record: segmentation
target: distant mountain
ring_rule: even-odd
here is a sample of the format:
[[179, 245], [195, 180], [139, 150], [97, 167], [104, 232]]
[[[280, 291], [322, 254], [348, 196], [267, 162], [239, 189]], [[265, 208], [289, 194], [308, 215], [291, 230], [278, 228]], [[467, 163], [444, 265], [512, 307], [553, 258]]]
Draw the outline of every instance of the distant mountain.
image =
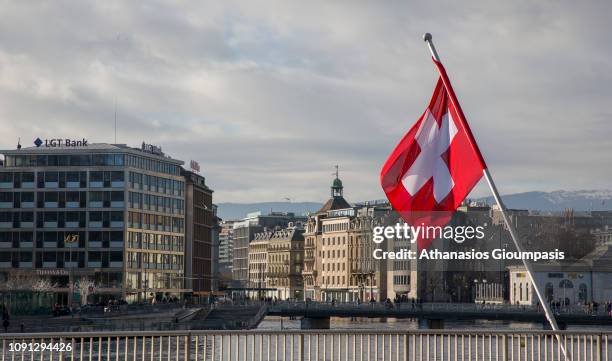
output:
[[[505, 204], [508, 208], [547, 211], [562, 211], [567, 208], [572, 208], [576, 211], [601, 210], [612, 210], [612, 190], [588, 190], [568, 191], [558, 190], [560, 191], [544, 192], [538, 191], [510, 194], [502, 196]], [[262, 202], [258, 203], [218, 203], [218, 214], [223, 220], [243, 219], [248, 213], [260, 211], [265, 215], [271, 211], [284, 212], [292, 212], [298, 215], [304, 215], [310, 212], [314, 212], [322, 207], [322, 203], [314, 202]], [[475, 199], [479, 201], [484, 201], [490, 204], [494, 203], [493, 197]]]
[[265, 215], [271, 211], [278, 212], [292, 212], [298, 215], [305, 215], [309, 212], [314, 212], [318, 210], [322, 207], [322, 203], [312, 202], [262, 202], [258, 203], [218, 203], [218, 216], [225, 220], [240, 219], [245, 218], [248, 213], [260, 211]]
[[[612, 190], [584, 190], [570, 191], [558, 190], [560, 191], [544, 192], [537, 191], [512, 194], [502, 196], [505, 205], [509, 208], [548, 211], [561, 211], [568, 208], [572, 208], [576, 211], [601, 210], [612, 210]], [[486, 201], [489, 205], [494, 203], [493, 196], [479, 199], [481, 201]]]

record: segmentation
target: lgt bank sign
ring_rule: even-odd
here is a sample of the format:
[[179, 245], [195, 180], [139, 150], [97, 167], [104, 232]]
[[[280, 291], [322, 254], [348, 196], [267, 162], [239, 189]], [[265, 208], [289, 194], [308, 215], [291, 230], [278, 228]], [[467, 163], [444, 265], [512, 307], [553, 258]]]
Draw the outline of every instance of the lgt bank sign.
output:
[[44, 146], [45, 147], [82, 147], [88, 145], [88, 140], [84, 138], [80, 139], [58, 138], [48, 139], [44, 139], [36, 138], [33, 143], [38, 147]]

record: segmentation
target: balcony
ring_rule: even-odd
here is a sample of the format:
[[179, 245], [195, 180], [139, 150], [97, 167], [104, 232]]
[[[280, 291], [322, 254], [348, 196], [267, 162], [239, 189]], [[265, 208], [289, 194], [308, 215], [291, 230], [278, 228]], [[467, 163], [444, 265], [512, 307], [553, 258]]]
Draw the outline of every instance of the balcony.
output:
[[78, 262], [76, 261], [65, 261], [64, 263], [64, 267], [65, 269], [78, 268]]
[[80, 208], [80, 202], [76, 201], [67, 201], [66, 204], [66, 208]]
[[88, 261], [87, 263], [88, 267], [93, 268], [101, 268], [102, 266], [102, 262], [100, 261]]
[[103, 224], [103, 222], [101, 221], [90, 221], [88, 225], [91, 228], [102, 228]]
[[110, 247], [113, 248], [123, 248], [124, 244], [124, 242], [122, 241], [111, 241], [110, 243]]
[[113, 228], [120, 228], [124, 227], [124, 222], [122, 221], [111, 221], [110, 223], [110, 227]]
[[13, 202], [0, 202], [0, 208], [13, 208]]
[[88, 243], [88, 247], [93, 248], [101, 248], [102, 246], [102, 242], [98, 241], [89, 241]]
[[77, 221], [66, 221], [65, 223], [65, 227], [68, 228], [78, 228], [79, 226], [79, 222]]
[[29, 222], [24, 221], [20, 222], [20, 228], [34, 228], [34, 222]]
[[112, 261], [109, 263], [109, 267], [112, 268], [122, 268], [123, 266], [123, 262], [119, 261]]
[[23, 261], [19, 262], [19, 268], [33, 268], [33, 262], [31, 261]]
[[46, 261], [42, 263], [43, 268], [57, 268], [57, 262], [55, 261]]
[[46, 228], [57, 228], [58, 226], [58, 222], [56, 221], [46, 221], [43, 223], [43, 227]]
[[0, 268], [12, 268], [12, 262], [8, 261], [2, 261], [4, 262], [0, 262]]
[[43, 248], [56, 248], [57, 246], [57, 242], [50, 241], [46, 241], [44, 242], [43, 243]]
[[35, 207], [34, 202], [21, 202], [21, 208], [33, 208]]
[[13, 222], [11, 221], [9, 222], [0, 222], [0, 228], [12, 228], [13, 226]]
[[13, 182], [0, 182], [0, 189], [6, 189], [13, 188]]
[[78, 181], [67, 181], [66, 183], [66, 187], [69, 188], [80, 188], [80, 182]]
[[58, 208], [58, 202], [44, 202], [44, 208]]
[[31, 189], [35, 188], [35, 183], [33, 182], [22, 182], [21, 184], [21, 188], [24, 189]]
[[123, 188], [125, 186], [125, 182], [123, 181], [112, 181], [111, 183], [111, 187], [116, 188]]
[[125, 202], [121, 201], [112, 201], [110, 204], [111, 208], [123, 208], [125, 206]]
[[58, 188], [59, 185], [58, 182], [48, 181], [50, 182], [44, 182], [44, 188]]
[[90, 181], [89, 183], [89, 187], [92, 188], [103, 188], [104, 184], [103, 185], [103, 181]]
[[89, 203], [89, 207], [92, 208], [103, 208], [103, 202], [101, 201], [90, 201]]
[[19, 244], [19, 248], [33, 248], [33, 242], [31, 242], [21, 241]]

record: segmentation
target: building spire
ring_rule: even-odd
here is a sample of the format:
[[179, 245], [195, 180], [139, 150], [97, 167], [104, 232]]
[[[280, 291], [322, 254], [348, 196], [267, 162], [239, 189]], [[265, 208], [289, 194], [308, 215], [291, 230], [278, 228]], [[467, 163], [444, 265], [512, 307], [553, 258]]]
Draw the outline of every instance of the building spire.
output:
[[332, 183], [331, 190], [331, 196], [334, 197], [342, 197], [343, 195], [343, 186], [341, 181], [339, 178], [339, 166], [335, 164], [335, 178]]

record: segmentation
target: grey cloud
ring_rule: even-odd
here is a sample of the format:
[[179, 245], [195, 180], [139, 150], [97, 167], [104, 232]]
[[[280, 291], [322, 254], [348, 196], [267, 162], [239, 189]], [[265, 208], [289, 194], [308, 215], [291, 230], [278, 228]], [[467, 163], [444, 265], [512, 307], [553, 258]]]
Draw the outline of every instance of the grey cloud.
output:
[[[119, 113], [119, 142], [137, 145], [143, 140], [160, 143], [169, 154], [185, 160], [198, 159], [218, 201], [257, 201], [282, 199], [321, 200], [327, 197], [333, 164], [339, 164], [349, 200], [383, 198], [377, 176], [387, 155], [426, 106], [437, 77], [420, 34], [431, 31], [479, 143], [503, 192], [559, 189], [610, 188], [610, 114], [609, 110], [612, 44], [608, 41], [610, 4], [606, 2], [489, 2], [481, 1], [412, 3], [404, 2], [211, 2], [177, 3], [162, 1], [134, 3], [104, 2], [4, 3], [0, 9], [0, 110], [3, 132], [0, 147], [13, 148], [19, 135], [26, 141], [37, 136], [87, 136], [93, 141], [112, 141], [115, 102]], [[479, 185], [473, 195], [483, 195], [486, 190]]]

